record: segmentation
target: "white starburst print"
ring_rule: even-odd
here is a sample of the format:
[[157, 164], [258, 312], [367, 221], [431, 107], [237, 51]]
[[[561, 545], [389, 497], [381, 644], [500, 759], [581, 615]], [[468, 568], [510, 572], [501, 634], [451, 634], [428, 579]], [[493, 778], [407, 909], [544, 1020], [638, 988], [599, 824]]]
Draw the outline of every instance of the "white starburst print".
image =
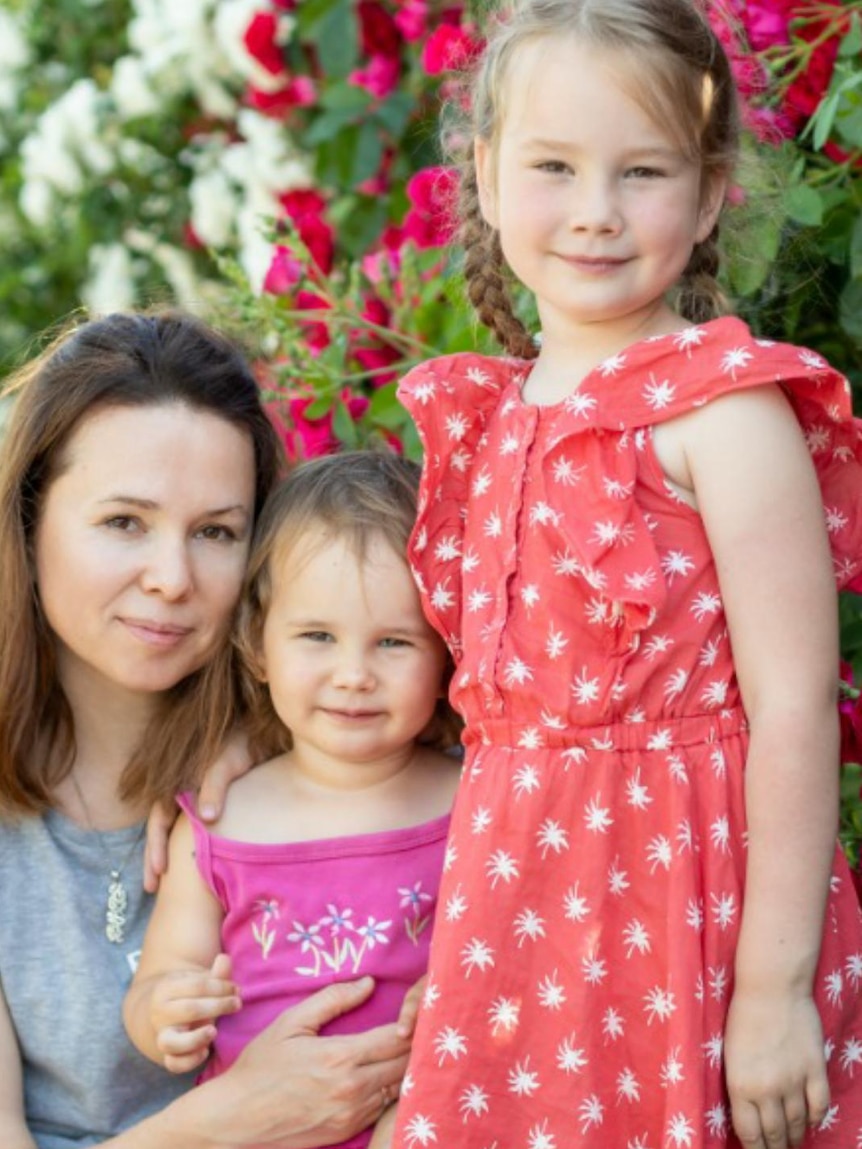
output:
[[725, 930], [735, 921], [738, 908], [735, 894], [730, 892], [717, 894], [713, 892], [710, 896], [710, 911], [712, 919], [721, 930]]
[[580, 883], [575, 883], [567, 892], [564, 898], [564, 910], [566, 918], [571, 921], [579, 923], [584, 921], [590, 911], [587, 901], [579, 892], [579, 887]]
[[518, 1096], [531, 1096], [541, 1087], [537, 1072], [530, 1068], [530, 1059], [528, 1055], [523, 1061], [517, 1062], [508, 1074], [508, 1091]]
[[854, 1073], [855, 1068], [862, 1065], [862, 1041], [854, 1037], [850, 1037], [845, 1042], [841, 1050], [840, 1057], [840, 1064], [842, 1069], [852, 1077]]
[[672, 846], [670, 840], [664, 835], [657, 835], [647, 844], [646, 851], [647, 860], [650, 864], [650, 872], [654, 873], [659, 866], [668, 871], [672, 860]]
[[515, 917], [514, 930], [520, 948], [528, 941], [535, 941], [546, 936], [545, 921], [534, 909], [526, 908]]
[[436, 1126], [427, 1116], [416, 1114], [408, 1123], [404, 1131], [405, 1142], [409, 1149], [413, 1149], [417, 1146], [425, 1147], [437, 1143]]
[[632, 919], [623, 930], [622, 936], [627, 958], [631, 959], [634, 953], [645, 954], [651, 952], [651, 946], [649, 934], [644, 924], [639, 919]]
[[641, 1086], [633, 1070], [626, 1066], [618, 1075], [616, 1085], [618, 1101], [636, 1102], [640, 1101], [641, 1091]]
[[682, 1113], [678, 1113], [671, 1118], [668, 1129], [668, 1145], [672, 1145], [676, 1149], [689, 1149], [694, 1143], [694, 1124]]
[[528, 764], [523, 764], [516, 770], [513, 780], [513, 788], [517, 796], [528, 795], [536, 791], [540, 788], [540, 776], [535, 766]]
[[565, 456], [561, 456], [552, 463], [552, 474], [555, 482], [564, 486], [574, 486], [580, 481], [586, 470], [586, 466], [575, 466], [571, 460]]
[[729, 1121], [728, 1114], [725, 1106], [721, 1103], [717, 1103], [705, 1112], [707, 1128], [711, 1136], [723, 1139], [726, 1137]]
[[461, 951], [461, 964], [466, 967], [466, 976], [469, 977], [472, 972], [477, 969], [482, 972], [494, 967], [495, 963], [493, 951], [485, 940], [473, 937]]
[[737, 370], [745, 368], [753, 357], [752, 352], [745, 348], [734, 348], [727, 351], [722, 358], [721, 363], [721, 369], [725, 374], [729, 374], [735, 381], [737, 377]]
[[565, 636], [562, 631], [557, 631], [551, 625], [545, 645], [545, 650], [551, 660], [557, 659], [564, 653], [569, 641]]
[[547, 857], [549, 850], [558, 855], [569, 848], [568, 833], [559, 822], [549, 818], [542, 823], [537, 833], [537, 844], [540, 849], [543, 859]]
[[602, 983], [608, 974], [608, 965], [606, 960], [599, 957], [597, 951], [593, 952], [584, 956], [581, 960], [581, 965], [584, 979], [588, 985], [594, 986]]
[[604, 1108], [596, 1094], [592, 1094], [581, 1103], [578, 1114], [582, 1134], [586, 1134], [590, 1129], [602, 1124], [604, 1117]]
[[480, 469], [473, 479], [471, 488], [471, 492], [474, 498], [480, 498], [485, 495], [492, 486], [493, 475], [489, 467], [485, 466]]
[[560, 1010], [567, 1000], [565, 990], [558, 980], [558, 973], [555, 969], [552, 974], [545, 976], [538, 984], [537, 993], [540, 1004], [545, 1008], [555, 1012]]
[[695, 618], [698, 622], [702, 621], [705, 617], [718, 614], [722, 608], [722, 604], [721, 599], [718, 593], [708, 592], [700, 592], [693, 598], [690, 609]]
[[496, 888], [498, 882], [502, 881], [507, 885], [520, 876], [519, 864], [512, 854], [502, 849], [498, 849], [487, 859], [485, 867], [486, 873], [490, 880], [491, 888]]
[[513, 999], [499, 996], [490, 1006], [488, 1012], [489, 1022], [492, 1033], [496, 1036], [500, 1033], [510, 1033], [516, 1030], [519, 1022], [520, 1010], [520, 1004]]
[[643, 396], [647, 404], [654, 410], [664, 410], [673, 402], [676, 392], [675, 386], [671, 384], [669, 380], [657, 381], [654, 375], [650, 375], [651, 380], [643, 390]]
[[460, 884], [452, 893], [447, 900], [445, 907], [445, 917], [447, 921], [457, 921], [461, 919], [468, 909], [468, 903], [462, 892]]
[[711, 1035], [709, 1039], [701, 1045], [702, 1047], [706, 1061], [714, 1069], [718, 1068], [721, 1064], [723, 1053], [723, 1036], [720, 1032]]
[[541, 1125], [536, 1125], [531, 1128], [528, 1133], [528, 1149], [557, 1149], [557, 1143], [556, 1138], [552, 1133], [548, 1131], [548, 1123], [546, 1119]]
[[565, 408], [577, 417], [584, 418], [588, 416], [590, 412], [597, 407], [597, 400], [592, 396], [584, 392], [576, 391], [567, 396], [564, 402]]
[[695, 568], [694, 560], [682, 550], [670, 550], [661, 556], [660, 563], [663, 572], [669, 584], [673, 582], [677, 577], [686, 578]]
[[434, 1040], [434, 1048], [438, 1058], [438, 1065], [442, 1066], [445, 1061], [450, 1057], [454, 1062], [467, 1054], [467, 1040], [465, 1036], [453, 1027], [447, 1026], [438, 1032]]
[[557, 1048], [557, 1065], [565, 1074], [578, 1074], [585, 1068], [589, 1060], [584, 1050], [576, 1044], [576, 1035], [574, 1031], [568, 1038], [563, 1039]]
[[434, 609], [441, 612], [451, 609], [455, 604], [455, 595], [449, 588], [449, 578], [437, 584], [433, 587], [431, 594], [431, 603]]
[[680, 1058], [681, 1048], [678, 1046], [672, 1049], [667, 1058], [663, 1063], [660, 1070], [660, 1080], [663, 1087], [668, 1088], [681, 1082], [684, 1080], [684, 1066]]
[[653, 800], [646, 786], [641, 781], [641, 769], [638, 767], [632, 776], [626, 783], [626, 794], [628, 804], [639, 810], [646, 810]]
[[619, 859], [615, 858], [608, 870], [608, 886], [611, 894], [618, 897], [622, 897], [630, 886], [630, 882], [626, 871], [620, 868]]
[[679, 350], [683, 351], [690, 357], [692, 348], [700, 345], [707, 334], [704, 328], [695, 326], [691, 326], [678, 333], [674, 337], [674, 344]]
[[471, 827], [473, 835], [479, 835], [485, 833], [491, 825], [493, 820], [490, 809], [480, 806], [474, 811], [471, 821]]
[[647, 1016], [647, 1023], [651, 1025], [656, 1019], [664, 1023], [676, 1011], [675, 994], [657, 985], [645, 995], [645, 1003], [644, 1010]]
[[469, 594], [467, 598], [467, 611], [470, 613], [476, 613], [482, 610], [492, 602], [492, 594], [484, 587], [475, 587]]
[[469, 1118], [481, 1116], [489, 1111], [488, 1101], [489, 1097], [488, 1093], [477, 1084], [470, 1084], [461, 1094], [459, 1100], [459, 1110], [462, 1115], [462, 1120], [466, 1123]]
[[602, 1033], [608, 1041], [616, 1041], [624, 1035], [625, 1029], [625, 1022], [621, 1013], [616, 1009], [612, 1007], [608, 1007], [605, 1011], [602, 1018]]
[[534, 676], [532, 671], [529, 666], [518, 657], [514, 657], [507, 665], [504, 672], [504, 681], [507, 686], [520, 685], [532, 680]]
[[604, 378], [605, 377], [616, 375], [625, 366], [626, 360], [625, 354], [621, 353], [617, 353], [605, 359], [599, 364], [598, 370]]
[[443, 562], [455, 560], [460, 557], [460, 541], [457, 536], [447, 536], [439, 540], [435, 547], [435, 558], [439, 561]]
[[598, 794], [588, 802], [584, 809], [584, 820], [589, 831], [593, 833], [606, 834], [614, 823], [609, 808], [600, 805], [602, 795]]

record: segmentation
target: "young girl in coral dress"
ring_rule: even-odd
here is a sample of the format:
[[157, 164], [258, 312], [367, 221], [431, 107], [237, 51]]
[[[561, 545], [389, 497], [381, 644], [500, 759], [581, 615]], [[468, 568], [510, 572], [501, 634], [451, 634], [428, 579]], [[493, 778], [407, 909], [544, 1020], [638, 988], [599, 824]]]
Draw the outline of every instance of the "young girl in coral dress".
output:
[[[425, 469], [411, 556], [430, 618], [457, 658], [451, 696], [466, 721], [467, 760], [453, 817], [429, 976], [393, 1141], [401, 1149], [713, 1149], [862, 1146], [862, 922], [847, 865], [836, 843], [839, 762], [837, 592], [862, 570], [862, 450], [846, 381], [810, 351], [755, 339], [742, 321], [722, 315], [716, 281], [718, 224], [737, 150], [738, 110], [727, 58], [697, 6], [685, 0], [528, 0], [493, 30], [473, 91], [472, 160], [463, 178], [463, 231], [471, 301], [510, 353], [505, 359], [462, 354], [425, 363], [404, 379], [401, 394], [424, 439]], [[535, 295], [542, 338], [530, 337], [507, 300], [507, 269]]]
[[[202, 823], [188, 794], [170, 841], [170, 857], [125, 1009], [126, 1027], [139, 1050], [175, 1073], [195, 1068], [209, 1057], [202, 1077], [208, 1079], [228, 1070], [251, 1039], [285, 1009], [324, 985], [372, 975], [376, 986], [367, 1003], [328, 1026], [327, 1033], [354, 1033], [400, 1017], [405, 995], [424, 973], [459, 763], [441, 751], [456, 741], [459, 727], [445, 700], [446, 647], [425, 620], [404, 552], [416, 510], [417, 467], [393, 455], [356, 452], [314, 460], [294, 470], [265, 505], [254, 540], [240, 613], [238, 643], [243, 653], [257, 742], [280, 752], [231, 786], [224, 814], [212, 829]], [[369, 1130], [341, 1143], [344, 1149], [368, 1146]], [[383, 1088], [381, 1112], [397, 1092]]]

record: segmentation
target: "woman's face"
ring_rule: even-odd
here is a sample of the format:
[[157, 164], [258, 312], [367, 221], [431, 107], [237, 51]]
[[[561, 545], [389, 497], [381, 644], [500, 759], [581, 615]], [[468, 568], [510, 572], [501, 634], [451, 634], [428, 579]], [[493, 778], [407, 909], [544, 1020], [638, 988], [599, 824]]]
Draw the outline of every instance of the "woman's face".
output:
[[35, 534], [36, 579], [43, 612], [54, 635], [60, 681], [69, 696], [97, 698], [113, 688], [146, 695], [165, 691], [202, 666], [215, 650], [229, 626], [243, 578], [251, 535], [255, 492], [254, 450], [250, 436], [217, 415], [175, 403], [144, 407], [111, 406], [93, 413], [76, 428], [63, 454], [62, 469], [45, 494]]

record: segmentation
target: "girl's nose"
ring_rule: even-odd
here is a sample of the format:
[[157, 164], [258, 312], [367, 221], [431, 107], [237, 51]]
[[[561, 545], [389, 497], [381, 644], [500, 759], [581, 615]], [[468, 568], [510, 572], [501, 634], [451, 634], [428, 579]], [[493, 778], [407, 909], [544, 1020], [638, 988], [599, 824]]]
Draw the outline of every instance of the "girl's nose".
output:
[[346, 652], [338, 661], [333, 673], [333, 682], [338, 688], [353, 690], [366, 690], [371, 688], [375, 682], [373, 671], [367, 658], [359, 652]]
[[573, 199], [570, 211], [570, 225], [573, 231], [616, 234], [621, 228], [620, 214], [615, 191], [608, 181], [597, 179], [579, 179], [573, 194]]
[[190, 593], [193, 585], [192, 566], [185, 540], [163, 539], [154, 539], [142, 571], [141, 584], [148, 593], [157, 593], [170, 600], [177, 600], [187, 597]]

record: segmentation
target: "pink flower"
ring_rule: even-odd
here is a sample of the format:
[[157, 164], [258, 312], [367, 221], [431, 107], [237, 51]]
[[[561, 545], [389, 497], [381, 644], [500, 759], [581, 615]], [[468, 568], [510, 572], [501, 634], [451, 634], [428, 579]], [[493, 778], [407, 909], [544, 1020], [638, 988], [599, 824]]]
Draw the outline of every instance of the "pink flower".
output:
[[469, 26], [460, 26], [444, 23], [437, 27], [428, 39], [422, 51], [422, 65], [427, 75], [438, 75], [447, 71], [459, 71], [465, 69], [482, 51], [483, 42], [475, 36]]
[[847, 693], [839, 703], [841, 738], [841, 763], [862, 763], [862, 697], [856, 689], [853, 680], [853, 669], [848, 663], [841, 661], [841, 678], [852, 693]]
[[[341, 445], [333, 430], [333, 415], [331, 410], [319, 419], [307, 419], [304, 413], [314, 401], [314, 397], [294, 394], [269, 406], [270, 418], [281, 436], [289, 459], [293, 461], [315, 457], [333, 452]], [[349, 389], [343, 389], [340, 398], [354, 421], [360, 419], [367, 409], [369, 402], [367, 398], [352, 394]]]
[[378, 54], [371, 56], [368, 64], [363, 68], [352, 71], [349, 75], [349, 82], [368, 91], [377, 98], [381, 99], [386, 97], [396, 88], [400, 75], [400, 62], [398, 58]]
[[[371, 385], [377, 388], [393, 380], [396, 376], [395, 372], [379, 371], [388, 366], [397, 362], [401, 357], [397, 349], [390, 345], [379, 335], [360, 328], [352, 333], [352, 355], [364, 370], [381, 372], [372, 376]], [[391, 315], [387, 306], [378, 298], [371, 296], [366, 299], [362, 313], [362, 317], [377, 326], [385, 328], [390, 326]]]
[[302, 279], [304, 271], [302, 263], [296, 258], [288, 247], [277, 245], [264, 281], [263, 290], [268, 293], [279, 295], [285, 294]]
[[295, 189], [281, 196], [280, 201], [288, 216], [293, 222], [300, 237], [318, 266], [324, 273], [328, 273], [332, 267], [334, 246], [334, 237], [333, 230], [324, 217], [326, 202], [321, 194], [314, 189]]
[[428, 17], [428, 5], [426, 0], [405, 0], [394, 17], [394, 21], [398, 29], [405, 40], [412, 43], [421, 40], [426, 33]]
[[380, 55], [392, 58], [399, 58], [401, 47], [401, 37], [394, 19], [384, 7], [375, 0], [359, 0], [358, 15], [360, 25], [361, 47], [362, 55], [366, 57]]
[[275, 118], [281, 118], [293, 108], [313, 105], [317, 100], [317, 92], [313, 79], [305, 76], [298, 76], [290, 79], [286, 85], [273, 92], [266, 92], [253, 86], [248, 87], [244, 100], [250, 107]]
[[279, 75], [285, 71], [285, 64], [281, 47], [277, 42], [278, 19], [275, 13], [260, 11], [253, 16], [244, 34], [244, 43], [248, 53], [273, 75]]
[[457, 176], [453, 168], [439, 167], [426, 168], [415, 174], [408, 183], [406, 191], [412, 206], [405, 217], [403, 224], [404, 238], [412, 240], [419, 249], [443, 246], [452, 241], [455, 219], [453, 207], [457, 183]]

